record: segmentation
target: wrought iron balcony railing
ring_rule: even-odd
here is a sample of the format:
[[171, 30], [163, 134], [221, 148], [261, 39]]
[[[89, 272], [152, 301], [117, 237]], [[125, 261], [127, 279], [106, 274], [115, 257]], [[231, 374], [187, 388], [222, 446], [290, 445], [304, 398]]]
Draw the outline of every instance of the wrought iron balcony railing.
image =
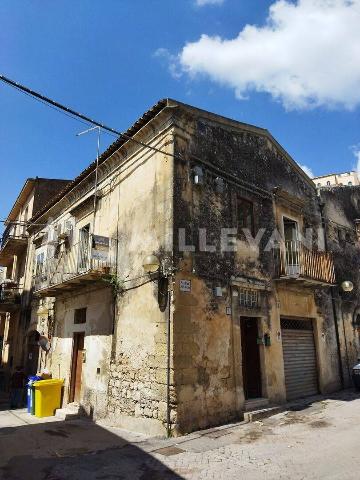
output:
[[11, 267], [14, 257], [21, 255], [26, 251], [26, 247], [28, 242], [28, 238], [26, 234], [25, 228], [21, 226], [21, 228], [11, 224], [6, 229], [1, 239], [0, 258], [0, 266]]
[[276, 273], [275, 277], [280, 278], [297, 278], [319, 283], [335, 284], [335, 276], [333, 259], [331, 253], [322, 251], [308, 249], [301, 241], [286, 241], [275, 251], [276, 269]]
[[8, 225], [3, 234], [1, 238], [1, 249], [5, 248], [4, 247], [9, 241], [14, 239], [17, 240], [27, 239], [26, 230], [25, 226], [19, 226], [11, 224], [9, 225]]
[[36, 272], [34, 278], [34, 291], [56, 296], [57, 291], [73, 286], [91, 282], [116, 271], [117, 259], [117, 239], [94, 235], [90, 235], [88, 240], [79, 242], [75, 244], [56, 251], [53, 256], [47, 258], [36, 265]]

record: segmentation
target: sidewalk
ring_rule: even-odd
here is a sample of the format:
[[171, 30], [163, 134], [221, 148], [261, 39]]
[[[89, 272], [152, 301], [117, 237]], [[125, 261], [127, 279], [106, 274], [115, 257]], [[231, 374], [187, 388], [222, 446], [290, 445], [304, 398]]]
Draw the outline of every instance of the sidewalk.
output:
[[30, 425], [37, 425], [45, 423], [57, 422], [60, 420], [55, 417], [38, 418], [28, 413], [26, 407], [21, 409], [15, 409], [11, 410], [9, 409], [0, 411], [0, 429], [5, 428], [16, 427]]
[[360, 393], [347, 390], [328, 397], [317, 396], [286, 405], [286, 410], [269, 418], [251, 423], [240, 422], [193, 433], [179, 438], [152, 438], [118, 429], [100, 422], [96, 424], [86, 419], [62, 421], [53, 417], [38, 419], [32, 417], [23, 410], [0, 412], [0, 477], [9, 480], [45, 480], [51, 478], [58, 480], [136, 479], [147, 480], [229, 480], [243, 478], [247, 480], [276, 480], [280, 479], [291, 480], [328, 478], [339, 480], [358, 479], [358, 440], [360, 436]]

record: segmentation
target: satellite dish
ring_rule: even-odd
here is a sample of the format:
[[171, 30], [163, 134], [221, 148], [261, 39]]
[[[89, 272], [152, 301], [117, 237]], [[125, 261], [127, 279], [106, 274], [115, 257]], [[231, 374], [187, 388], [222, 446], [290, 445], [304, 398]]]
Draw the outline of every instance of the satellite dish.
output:
[[48, 352], [50, 350], [51, 346], [49, 339], [45, 336], [40, 336], [38, 343], [42, 350], [43, 350], [46, 352]]

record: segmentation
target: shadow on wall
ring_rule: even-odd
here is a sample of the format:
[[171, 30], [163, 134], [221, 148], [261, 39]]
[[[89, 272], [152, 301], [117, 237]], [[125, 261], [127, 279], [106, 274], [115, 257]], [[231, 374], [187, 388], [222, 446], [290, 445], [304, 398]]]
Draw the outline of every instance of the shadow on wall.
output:
[[[171, 470], [151, 455], [154, 451], [143, 437], [132, 434], [136, 441], [136, 445], [87, 420], [80, 420], [68, 422], [55, 422], [32, 425], [24, 425], [16, 426], [16, 417], [13, 417], [15, 426], [0, 428], [0, 478], [10, 480], [69, 480], [117, 479], [162, 480], [179, 480], [183, 478]], [[0, 420], [4, 426], [4, 416]], [[6, 415], [13, 416], [10, 412]]]

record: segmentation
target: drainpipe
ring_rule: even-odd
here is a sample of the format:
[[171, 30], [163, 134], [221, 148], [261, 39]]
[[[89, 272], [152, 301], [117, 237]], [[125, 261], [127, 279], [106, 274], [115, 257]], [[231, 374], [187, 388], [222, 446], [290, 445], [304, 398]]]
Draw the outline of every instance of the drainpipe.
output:
[[[339, 370], [342, 389], [345, 389], [345, 384], [343, 370], [343, 365], [341, 353], [340, 338], [339, 334], [338, 319], [336, 307], [336, 302], [333, 289], [330, 286], [330, 290], [332, 306], [336, 338], [338, 359], [339, 365]], [[322, 227], [324, 234], [324, 243], [325, 251], [328, 252], [328, 247], [326, 226], [324, 214], [324, 210], [322, 200], [319, 192], [319, 204], [321, 216], [321, 221]], [[345, 336], [345, 329], [344, 334]]]
[[167, 393], [166, 391], [167, 401], [166, 399], [167, 407], [166, 427], [168, 439], [171, 435], [170, 407], [170, 381], [171, 353], [171, 315], [172, 293], [172, 289], [171, 285], [172, 279], [172, 275], [170, 278], [171, 282], [169, 282], [168, 289], [168, 304], [167, 327], [166, 335], [167, 349], [167, 372], [166, 385]]

